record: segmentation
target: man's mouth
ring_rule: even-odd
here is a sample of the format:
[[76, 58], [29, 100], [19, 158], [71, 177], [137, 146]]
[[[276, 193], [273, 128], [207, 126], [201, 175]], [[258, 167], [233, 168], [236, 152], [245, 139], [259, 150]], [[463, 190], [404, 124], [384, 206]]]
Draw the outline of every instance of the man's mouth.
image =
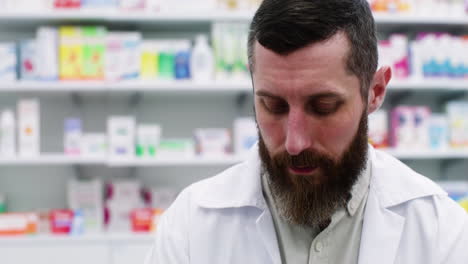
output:
[[289, 171], [293, 174], [305, 175], [310, 174], [317, 170], [318, 168], [318, 166], [290, 166], [289, 169]]

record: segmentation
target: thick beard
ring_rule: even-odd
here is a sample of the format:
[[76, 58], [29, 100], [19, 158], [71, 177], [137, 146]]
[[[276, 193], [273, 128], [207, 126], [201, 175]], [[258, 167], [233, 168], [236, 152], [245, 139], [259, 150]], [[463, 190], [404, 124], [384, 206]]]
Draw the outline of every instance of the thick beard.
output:
[[[259, 153], [262, 163], [263, 173], [267, 173], [270, 187], [278, 212], [283, 219], [289, 223], [309, 227], [319, 227], [327, 225], [335, 211], [346, 204], [351, 196], [351, 191], [353, 186], [366, 166], [368, 146], [367, 131], [367, 112], [363, 111], [357, 132], [349, 146], [344, 152], [340, 160], [336, 161], [327, 155], [308, 150], [304, 151], [296, 156], [290, 156], [286, 151], [271, 158], [259, 129]], [[323, 180], [319, 185], [305, 176], [291, 174], [288, 170], [289, 165], [318, 167], [323, 175], [318, 176]]]

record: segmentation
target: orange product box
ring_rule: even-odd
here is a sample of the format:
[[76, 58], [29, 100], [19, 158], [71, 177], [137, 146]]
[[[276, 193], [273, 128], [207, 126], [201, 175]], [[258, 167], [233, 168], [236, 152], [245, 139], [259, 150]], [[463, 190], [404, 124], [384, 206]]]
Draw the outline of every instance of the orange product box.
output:
[[0, 236], [19, 235], [24, 235], [37, 233], [39, 219], [37, 214], [33, 213], [7, 213], [5, 214], [0, 214]]

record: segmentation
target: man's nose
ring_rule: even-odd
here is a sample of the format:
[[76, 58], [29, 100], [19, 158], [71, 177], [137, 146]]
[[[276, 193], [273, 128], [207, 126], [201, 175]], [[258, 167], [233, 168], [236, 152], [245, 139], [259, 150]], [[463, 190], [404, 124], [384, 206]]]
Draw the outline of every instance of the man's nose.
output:
[[300, 110], [290, 110], [287, 121], [286, 126], [286, 138], [285, 147], [287, 152], [291, 155], [298, 155], [303, 151], [311, 147], [311, 141], [312, 131], [308, 130], [307, 119], [307, 114]]

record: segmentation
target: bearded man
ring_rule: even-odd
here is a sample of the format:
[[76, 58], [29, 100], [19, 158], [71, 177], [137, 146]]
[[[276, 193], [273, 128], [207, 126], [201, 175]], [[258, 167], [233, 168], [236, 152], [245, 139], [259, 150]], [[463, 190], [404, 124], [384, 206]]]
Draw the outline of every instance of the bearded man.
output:
[[413, 264], [441, 263], [468, 263], [468, 215], [434, 183], [385, 153], [374, 149], [367, 144], [367, 116], [380, 107], [384, 99], [387, 85], [391, 78], [391, 69], [385, 66], [377, 69], [377, 45], [375, 25], [368, 3], [364, 0], [264, 0], [253, 18], [249, 31], [248, 54], [253, 86], [255, 114], [258, 127], [259, 141], [245, 162], [230, 168], [216, 176], [189, 186], [165, 213], [157, 228], [154, 246], [147, 258], [147, 264], [165, 263], [227, 264], [289, 263], [298, 264], [344, 263], [348, 264], [403, 263]]

